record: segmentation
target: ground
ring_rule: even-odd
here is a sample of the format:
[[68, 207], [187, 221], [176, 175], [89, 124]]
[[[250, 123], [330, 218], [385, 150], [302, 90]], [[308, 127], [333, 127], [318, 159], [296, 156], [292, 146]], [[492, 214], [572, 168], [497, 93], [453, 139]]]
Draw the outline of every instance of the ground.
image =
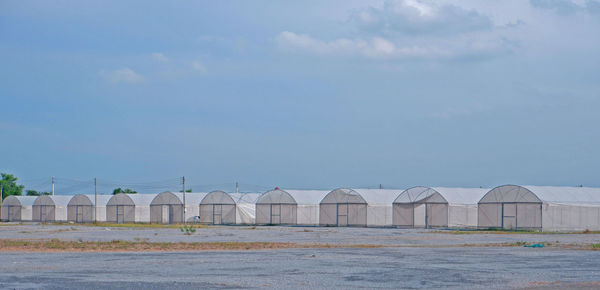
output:
[[[594, 245], [600, 242], [600, 235], [596, 233], [577, 234], [474, 232], [369, 228], [273, 227], [201, 227], [190, 235], [183, 234], [178, 227], [136, 227], [18, 224], [1, 224], [0, 229], [0, 288], [124, 288], [131, 289], [198, 288], [413, 288], [560, 288], [600, 289], [600, 253]], [[545, 244], [544, 248], [529, 248], [522, 245]]]

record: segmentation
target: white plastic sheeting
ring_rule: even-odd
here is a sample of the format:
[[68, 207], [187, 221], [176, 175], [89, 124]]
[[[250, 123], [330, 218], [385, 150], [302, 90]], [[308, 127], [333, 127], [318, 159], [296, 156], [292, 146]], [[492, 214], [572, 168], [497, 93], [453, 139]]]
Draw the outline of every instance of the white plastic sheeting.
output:
[[491, 190], [480, 200], [478, 211], [479, 227], [493, 227], [509, 229], [539, 229], [551, 231], [584, 230], [600, 230], [600, 188], [573, 187], [532, 186], [502, 185]]
[[405, 227], [445, 227], [466, 228], [477, 227], [477, 203], [488, 190], [480, 188], [463, 188], [429, 187], [417, 186], [404, 191], [394, 200], [393, 223], [394, 226]]
[[319, 202], [330, 192], [323, 190], [289, 190], [275, 189], [262, 194], [256, 203], [256, 224], [271, 224], [275, 225], [279, 224], [298, 225], [319, 225]]
[[255, 205], [257, 200], [261, 194], [259, 193], [231, 193], [229, 194], [236, 203], [236, 224], [243, 225], [248, 225], [255, 224], [256, 216], [256, 209]]
[[327, 194], [320, 203], [319, 218], [319, 224], [325, 226], [392, 226], [392, 203], [396, 196], [404, 190], [397, 189], [352, 189], [340, 188], [332, 191]]
[[37, 197], [35, 196], [16, 196], [12, 195], [5, 198], [2, 203], [1, 217], [0, 219], [4, 221], [32, 221], [32, 206], [35, 201]]
[[182, 200], [183, 194], [179, 193], [167, 192], [162, 192], [155, 196], [150, 205], [150, 223], [156, 223], [169, 224], [182, 223], [184, 218], [184, 208]]

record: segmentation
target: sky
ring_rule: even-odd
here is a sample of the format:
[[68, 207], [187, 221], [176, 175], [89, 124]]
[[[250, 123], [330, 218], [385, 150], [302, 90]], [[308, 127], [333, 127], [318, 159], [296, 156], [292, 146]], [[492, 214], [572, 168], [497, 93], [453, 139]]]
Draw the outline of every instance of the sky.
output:
[[0, 11], [0, 171], [15, 174], [27, 188], [48, 190], [51, 176], [56, 176], [58, 193], [89, 192], [96, 177], [104, 192], [121, 185], [147, 192], [180, 186], [180, 176], [186, 176], [188, 186], [196, 190], [230, 189], [237, 180], [243, 189], [367, 187], [406, 188], [419, 185], [434, 186], [492, 187], [504, 184], [600, 186], [600, 0], [571, 0], [316, 1], [181, 1], [174, 3], [150, 1], [1, 1]]

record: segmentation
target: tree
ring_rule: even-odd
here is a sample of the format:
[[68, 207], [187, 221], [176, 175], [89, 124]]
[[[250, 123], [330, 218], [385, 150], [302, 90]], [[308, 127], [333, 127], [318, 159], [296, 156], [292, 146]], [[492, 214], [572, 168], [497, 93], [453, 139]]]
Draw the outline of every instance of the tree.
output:
[[119, 187], [113, 190], [113, 195], [115, 195], [121, 193], [134, 194], [138, 192], [128, 188], [124, 189], [123, 189]]
[[0, 184], [2, 188], [2, 198], [4, 198], [10, 195], [18, 195], [18, 196], [22, 195], [22, 193], [24, 186], [22, 185], [17, 185], [16, 181], [19, 179], [11, 174], [5, 173], [1, 173], [2, 180], [1, 178], [0, 183]]
[[51, 193], [49, 192], [41, 192], [40, 190], [40, 192], [33, 190], [27, 190], [26, 193], [27, 196], [34, 196], [47, 195], [51, 195]]
[[[188, 189], [184, 192], [188, 193], [191, 193], [192, 191], [191, 187], [190, 189]], [[184, 191], [182, 190], [178, 191], [182, 193]]]

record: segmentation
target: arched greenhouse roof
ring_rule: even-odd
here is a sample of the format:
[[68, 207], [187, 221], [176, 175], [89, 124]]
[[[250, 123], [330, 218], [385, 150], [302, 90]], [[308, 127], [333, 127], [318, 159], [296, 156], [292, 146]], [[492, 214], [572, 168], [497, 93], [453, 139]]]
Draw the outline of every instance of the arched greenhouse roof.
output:
[[540, 203], [544, 202], [572, 204], [600, 204], [600, 188], [580, 187], [538, 186], [501, 185], [491, 190], [482, 197], [479, 203], [504, 203], [508, 202], [525, 203]]
[[367, 204], [366, 200], [362, 197], [360, 193], [352, 189], [344, 188], [339, 188], [331, 191], [321, 200], [320, 204], [326, 204], [349, 203], [362, 203]]
[[[182, 193], [164, 192], [162, 192], [155, 196], [155, 197], [150, 204], [151, 205], [183, 205], [182, 198]], [[187, 204], [187, 199], [186, 202]]]
[[58, 206], [67, 206], [73, 196], [59, 195], [52, 196], [50, 195], [41, 195], [36, 198], [33, 205], [35, 206], [42, 205], [53, 206], [51, 205]]
[[213, 191], [205, 195], [200, 202], [200, 204], [230, 204], [234, 205], [235, 203], [234, 199], [233, 199], [230, 195], [223, 191], [217, 190], [218, 191]]
[[3, 205], [12, 206], [32, 206], [37, 198], [37, 196], [19, 196], [11, 195], [6, 197], [3, 201]]
[[477, 204], [483, 195], [484, 196], [489, 189], [479, 188], [458, 188], [436, 187], [415, 186], [404, 191], [394, 200], [394, 203], [439, 203], [462, 204]]

